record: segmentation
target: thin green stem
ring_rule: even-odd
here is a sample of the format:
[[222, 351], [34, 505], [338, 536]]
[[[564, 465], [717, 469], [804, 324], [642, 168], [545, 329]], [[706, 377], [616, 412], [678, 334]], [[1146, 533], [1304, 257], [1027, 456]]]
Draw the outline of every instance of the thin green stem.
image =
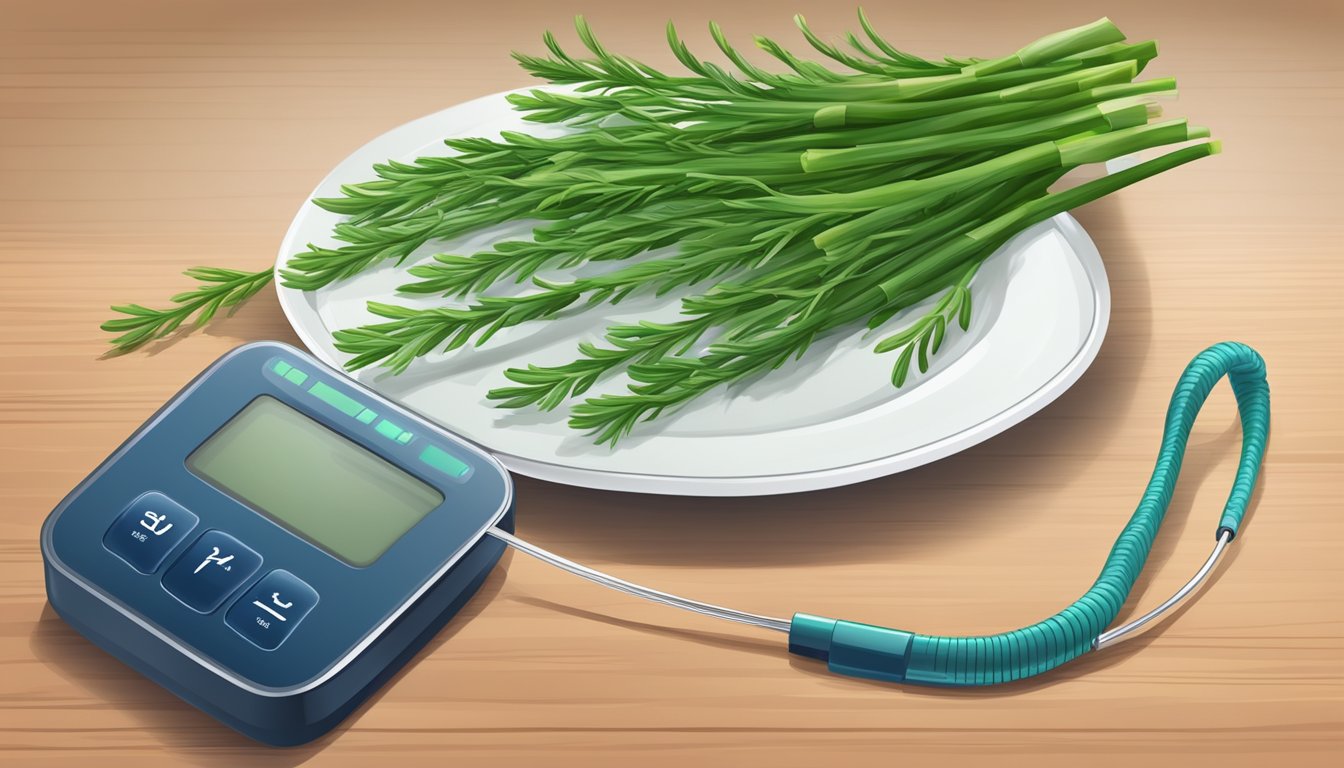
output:
[[223, 268], [198, 267], [187, 270], [184, 274], [200, 283], [198, 288], [175, 295], [170, 299], [175, 306], [164, 309], [155, 309], [136, 304], [112, 306], [111, 310], [125, 316], [105, 321], [100, 327], [104, 331], [121, 334], [110, 341], [118, 352], [126, 352], [168, 335], [194, 316], [194, 325], [198, 327], [210, 321], [221, 310], [232, 310], [270, 283], [274, 275], [274, 269], [251, 272]]

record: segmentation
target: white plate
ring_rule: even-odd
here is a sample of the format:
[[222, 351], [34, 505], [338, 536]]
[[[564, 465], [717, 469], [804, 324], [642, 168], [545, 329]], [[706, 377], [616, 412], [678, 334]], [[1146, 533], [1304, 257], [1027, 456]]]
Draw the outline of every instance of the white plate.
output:
[[[952, 331], [929, 371], [896, 390], [888, 382], [895, 354], [874, 355], [872, 345], [900, 325], [895, 320], [876, 333], [858, 329], [816, 342], [801, 361], [750, 382], [713, 392], [681, 410], [640, 426], [613, 450], [566, 426], [564, 409], [549, 413], [499, 410], [484, 398], [487, 390], [508, 383], [501, 371], [524, 363], [559, 364], [574, 358], [578, 340], [599, 340], [606, 325], [641, 318], [675, 318], [679, 296], [634, 300], [500, 332], [487, 346], [428, 356], [397, 377], [373, 368], [355, 373], [355, 378], [492, 451], [513, 471], [546, 480], [604, 489], [671, 494], [729, 496], [773, 494], [840, 486], [910, 469], [967, 448], [1005, 430], [1044, 407], [1078, 379], [1097, 354], [1108, 323], [1110, 298], [1106, 274], [1094, 244], [1073, 218], [1063, 215], [1022, 232], [987, 261], [972, 286], [975, 310], [969, 332]], [[332, 347], [330, 331], [377, 321], [364, 307], [368, 299], [428, 307], [443, 299], [397, 296], [395, 287], [411, 280], [404, 268], [442, 251], [471, 254], [502, 235], [523, 236], [529, 228], [513, 225], [421, 249], [401, 268], [389, 263], [312, 294], [279, 287], [280, 304], [297, 334], [315, 355], [338, 367], [349, 357]], [[374, 162], [449, 153], [440, 141], [447, 136], [496, 136], [502, 128], [552, 136], [563, 129], [522, 121], [498, 93], [416, 120], [378, 137], [341, 162], [317, 187], [313, 196], [336, 196], [341, 184], [367, 180]], [[296, 216], [279, 250], [278, 268], [308, 243], [334, 245], [330, 234], [339, 217], [306, 203]], [[594, 391], [618, 391], [623, 379], [617, 376]]]

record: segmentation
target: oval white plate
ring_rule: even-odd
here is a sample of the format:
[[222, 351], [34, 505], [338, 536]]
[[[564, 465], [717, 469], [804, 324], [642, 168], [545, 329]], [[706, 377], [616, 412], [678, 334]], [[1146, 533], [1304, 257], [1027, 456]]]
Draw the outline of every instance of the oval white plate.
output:
[[[974, 314], [969, 333], [953, 329], [929, 372], [896, 391], [888, 382], [895, 354], [874, 355], [872, 345], [901, 325], [897, 319], [875, 333], [860, 328], [817, 341], [800, 361], [745, 384], [721, 389], [653, 422], [642, 424], [613, 450], [566, 426], [564, 409], [549, 413], [499, 410], [484, 398], [488, 390], [508, 383], [501, 371], [524, 363], [559, 364], [574, 358], [579, 340], [599, 341], [606, 326], [639, 318], [673, 319], [680, 294], [658, 299], [634, 297], [614, 308], [606, 306], [500, 332], [487, 346], [428, 356], [397, 377], [373, 368], [356, 372], [355, 378], [492, 451], [512, 470], [545, 480], [604, 489], [671, 494], [729, 496], [783, 493], [839, 486], [906, 470], [967, 448], [1009, 428], [1048, 404], [1077, 380], [1099, 351], [1109, 318], [1109, 285], [1095, 245], [1073, 218], [1063, 215], [1022, 232], [987, 261], [973, 284]], [[404, 269], [438, 252], [473, 253], [502, 236], [525, 236], [529, 227], [513, 225], [422, 248], [400, 267], [388, 263], [312, 294], [279, 287], [280, 304], [299, 337], [319, 357], [339, 368], [348, 357], [332, 347], [330, 331], [378, 321], [364, 306], [370, 300], [429, 307], [445, 300], [397, 295], [395, 288], [411, 280]], [[441, 140], [450, 136], [497, 136], [501, 129], [553, 136], [563, 129], [523, 121], [499, 94], [468, 102], [401, 126], [371, 141], [339, 164], [318, 186], [312, 196], [336, 196], [341, 184], [370, 179], [374, 162], [448, 153]], [[308, 243], [332, 245], [331, 232], [339, 217], [306, 203], [296, 216], [280, 248], [277, 269]], [[596, 386], [594, 392], [620, 390], [620, 376]]]

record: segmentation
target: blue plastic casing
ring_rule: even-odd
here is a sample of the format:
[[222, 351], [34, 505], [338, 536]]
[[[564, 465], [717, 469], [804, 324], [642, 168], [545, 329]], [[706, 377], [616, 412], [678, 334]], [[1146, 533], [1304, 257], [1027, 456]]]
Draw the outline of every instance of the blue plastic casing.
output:
[[[472, 596], [501, 555], [504, 545], [484, 535], [491, 525], [512, 530], [513, 494], [510, 476], [493, 457], [287, 345], [265, 341], [239, 347], [212, 364], [143, 425], [54, 509], [43, 526], [41, 540], [49, 601], [60, 616], [97, 645], [208, 714], [252, 738], [275, 746], [305, 743], [330, 730], [406, 663]], [[277, 399], [438, 490], [445, 499], [372, 563], [362, 568], [348, 564], [192, 473], [184, 462], [197, 447], [262, 394]], [[180, 599], [165, 588], [163, 577], [182, 561], [170, 585], [189, 577], [198, 552], [232, 539], [260, 557], [260, 564], [235, 586], [230, 578], [205, 588], [227, 591], [221, 600], [209, 594]], [[164, 531], [166, 554], [126, 546], [114, 524], [125, 513], [142, 516], [141, 507], [191, 530]], [[285, 589], [290, 620], [283, 638], [248, 624], [252, 602]], [[243, 550], [229, 565], [251, 566], [253, 557]], [[326, 399], [310, 391], [320, 382]], [[223, 571], [203, 567], [201, 576]], [[158, 546], [151, 534], [144, 546]]]

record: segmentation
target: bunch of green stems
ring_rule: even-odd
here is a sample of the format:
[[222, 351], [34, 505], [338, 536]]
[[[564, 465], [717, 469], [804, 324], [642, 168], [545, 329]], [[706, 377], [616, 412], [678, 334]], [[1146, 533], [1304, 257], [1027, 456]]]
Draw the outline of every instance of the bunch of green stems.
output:
[[[575, 24], [588, 57], [573, 57], [547, 32], [548, 57], [514, 54], [526, 70], [560, 87], [509, 95], [529, 121], [564, 123], [570, 131], [549, 139], [509, 131], [496, 138], [448, 139], [449, 156], [378, 164], [373, 180], [341, 187], [341, 195], [313, 202], [343, 217], [331, 246], [313, 246], [291, 258], [282, 274], [287, 286], [314, 291], [388, 260], [400, 263], [425, 246], [508, 221], [534, 221], [531, 237], [498, 242], [478, 254], [441, 253], [412, 268], [404, 293], [442, 295], [449, 304], [424, 310], [371, 301], [379, 322], [333, 334], [351, 369], [377, 364], [399, 373], [423, 355], [486, 342], [501, 330], [643, 293], [690, 289], [677, 322], [620, 324], [606, 329], [601, 342], [580, 343], [577, 359], [560, 366], [510, 368], [510, 384], [487, 394], [501, 406], [552, 409], [583, 395], [603, 377], [625, 371], [626, 391], [589, 397], [571, 407], [571, 425], [613, 444], [638, 424], [723, 385], [787, 364], [819, 337], [861, 324], [898, 326], [875, 349], [895, 354], [891, 382], [903, 386], [914, 368], [925, 371], [953, 324], [969, 327], [974, 277], [983, 261], [1021, 229], [1146, 177], [1216, 151], [1217, 143], [1196, 144], [1059, 193], [1050, 187], [1072, 168], [1208, 136], [1183, 120], [1159, 121], [1154, 96], [1175, 92], [1173, 79], [1134, 80], [1157, 51], [1153, 42], [1130, 43], [1108, 19], [1046, 36], [1004, 57], [926, 60], [893, 47], [860, 11], [861, 34], [846, 34], [849, 51], [823, 41], [799, 16], [797, 24], [808, 44], [833, 64], [803, 59], [772, 40], [756, 38], [757, 47], [785, 66], [779, 74], [752, 64], [713, 23], [710, 36], [733, 70], [697, 57], [669, 24], [668, 45], [688, 74], [672, 75], [606, 49], [581, 18]], [[154, 337], [157, 321], [176, 327], [186, 315], [182, 303], [172, 311], [123, 306], [118, 343], [127, 348]], [[271, 278], [270, 271], [236, 275], [220, 306], [236, 304]], [[615, 262], [602, 274], [565, 280], [539, 278], [544, 270], [568, 270], [590, 262]], [[505, 282], [533, 284], [522, 295], [493, 295], [491, 289]]]

